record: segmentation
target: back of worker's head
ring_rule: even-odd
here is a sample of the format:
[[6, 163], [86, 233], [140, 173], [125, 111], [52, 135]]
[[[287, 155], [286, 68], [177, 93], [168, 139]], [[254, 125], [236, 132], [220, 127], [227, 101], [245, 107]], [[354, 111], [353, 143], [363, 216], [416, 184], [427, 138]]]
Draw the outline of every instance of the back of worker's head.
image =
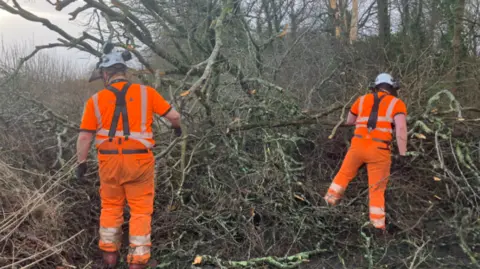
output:
[[107, 76], [110, 77], [111, 77], [115, 75], [125, 75], [127, 70], [127, 66], [123, 64], [116, 64], [108, 67], [102, 68], [102, 73]]
[[107, 84], [112, 77], [116, 75], [125, 75], [127, 68], [126, 62], [132, 58], [131, 54], [128, 50], [122, 51], [118, 51], [114, 50], [114, 45], [111, 43], [106, 43], [103, 48], [103, 54], [100, 60], [97, 64], [95, 69], [92, 73], [89, 82], [99, 79], [103, 79], [105, 85]]
[[371, 87], [374, 92], [378, 92], [381, 91], [386, 92], [394, 96], [397, 96], [397, 92], [400, 87], [397, 81], [395, 81], [391, 75], [387, 73], [380, 73], [376, 78], [373, 87]]

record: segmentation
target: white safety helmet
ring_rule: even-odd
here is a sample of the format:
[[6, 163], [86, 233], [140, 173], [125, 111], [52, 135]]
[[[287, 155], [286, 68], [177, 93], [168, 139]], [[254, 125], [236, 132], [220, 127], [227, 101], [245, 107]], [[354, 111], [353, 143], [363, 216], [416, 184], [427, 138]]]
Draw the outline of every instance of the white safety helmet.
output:
[[375, 80], [375, 86], [377, 86], [384, 83], [391, 85], [393, 88], [396, 84], [396, 83], [393, 79], [393, 78], [390, 74], [386, 73], [382, 73], [378, 75]]
[[104, 45], [103, 50], [104, 54], [102, 56], [100, 60], [97, 64], [95, 69], [92, 73], [90, 77], [89, 82], [102, 78], [102, 68], [107, 68], [119, 64], [126, 67], [126, 62], [132, 58], [131, 54], [128, 50], [122, 51], [113, 51], [114, 46], [111, 42]]
[[121, 64], [125, 66], [126, 66], [126, 62], [123, 57], [122, 54], [122, 52], [118, 51], [113, 51], [109, 53], [102, 56], [101, 62], [99, 63], [98, 68], [104, 68], [112, 66], [116, 64]]

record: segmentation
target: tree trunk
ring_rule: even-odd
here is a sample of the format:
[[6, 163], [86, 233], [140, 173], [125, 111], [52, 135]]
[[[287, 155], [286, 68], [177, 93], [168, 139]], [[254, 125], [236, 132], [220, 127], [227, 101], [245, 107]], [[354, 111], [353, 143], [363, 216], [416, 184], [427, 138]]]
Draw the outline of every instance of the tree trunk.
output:
[[333, 25], [335, 29], [335, 34], [336, 38], [340, 38], [341, 31], [340, 27], [339, 18], [340, 17], [339, 10], [337, 6], [337, 0], [330, 0], [330, 7], [334, 15], [333, 18]]
[[385, 60], [384, 56], [385, 54], [384, 50], [386, 50], [388, 46], [390, 38], [390, 18], [388, 10], [388, 0], [377, 0], [378, 15], [379, 31], [379, 36], [380, 44], [382, 49], [381, 54], [381, 63], [385, 65]]
[[424, 15], [423, 12], [423, 1], [419, 1], [417, 5], [417, 12], [415, 20], [411, 28], [412, 37], [414, 37], [414, 42], [415, 46], [420, 48], [424, 48], [425, 44], [426, 37], [425, 36], [425, 28], [423, 24], [422, 26], [422, 19]]
[[350, 42], [351, 44], [355, 41], [357, 40], [358, 30], [358, 0], [353, 0], [352, 3], [352, 12], [350, 30]]
[[409, 0], [401, 0], [401, 8], [403, 8], [403, 10], [401, 10], [402, 18], [402, 30], [405, 37], [407, 37], [411, 34], [410, 29], [411, 31], [410, 12], [410, 5]]
[[462, 51], [461, 53], [461, 47], [462, 41], [461, 34], [463, 30], [463, 21], [465, 6], [465, 0], [458, 0], [457, 5], [456, 3], [455, 13], [454, 30], [452, 43], [453, 59], [453, 63], [455, 70], [455, 80], [457, 85], [458, 85], [460, 73], [460, 63]]
[[438, 28], [438, 23], [440, 20], [441, 14], [439, 5], [441, 4], [437, 2], [432, 2], [431, 6], [430, 17], [428, 28], [428, 40], [434, 44], [434, 48], [438, 48], [440, 44], [438, 34], [437, 36]]

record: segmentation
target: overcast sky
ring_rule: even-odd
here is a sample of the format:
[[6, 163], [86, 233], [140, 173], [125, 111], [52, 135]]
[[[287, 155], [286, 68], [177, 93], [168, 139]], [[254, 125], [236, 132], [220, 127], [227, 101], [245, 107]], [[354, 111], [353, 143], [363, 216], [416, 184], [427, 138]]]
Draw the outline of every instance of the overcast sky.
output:
[[[33, 50], [35, 45], [43, 45], [56, 42], [59, 35], [45, 27], [40, 23], [30, 22], [17, 15], [14, 15], [0, 9], [0, 42], [3, 42], [7, 47], [19, 44], [28, 48], [23, 54], [28, 55]], [[55, 7], [43, 0], [18, 0], [23, 8], [39, 16], [47, 19], [61, 28], [71, 35], [75, 37], [81, 36], [84, 27], [80, 25], [82, 18], [85, 20], [85, 15], [79, 15], [75, 21], [69, 21], [69, 17], [68, 13], [72, 11], [77, 7], [83, 4], [83, 1], [76, 1], [60, 12], [55, 10]], [[91, 68], [98, 59], [86, 53], [81, 52], [75, 49], [55, 48], [57, 49], [43, 50], [47, 53], [55, 57], [67, 58], [72, 64], [72, 66], [84, 69]], [[360, 1], [360, 14], [366, 8], [365, 4], [369, 3], [371, 0]]]
[[[28, 54], [33, 50], [35, 45], [43, 45], [56, 42], [59, 35], [45, 27], [40, 23], [32, 22], [28, 21], [17, 15], [14, 15], [0, 9], [0, 40], [7, 46], [13, 46], [17, 44], [28, 47], [28, 51], [23, 53]], [[18, 0], [22, 7], [38, 16], [45, 18], [63, 29], [72, 36], [76, 37], [81, 35], [83, 28], [77, 21], [69, 21], [68, 13], [75, 9], [79, 5], [84, 1], [80, 1], [75, 6], [75, 3], [60, 12], [55, 10], [55, 7], [43, 0], [32, 1], [24, 0]], [[98, 61], [94, 57], [74, 49], [56, 48], [58, 49], [46, 50], [44, 51], [55, 57], [68, 58], [74, 66], [81, 68], [86, 68], [89, 64]]]

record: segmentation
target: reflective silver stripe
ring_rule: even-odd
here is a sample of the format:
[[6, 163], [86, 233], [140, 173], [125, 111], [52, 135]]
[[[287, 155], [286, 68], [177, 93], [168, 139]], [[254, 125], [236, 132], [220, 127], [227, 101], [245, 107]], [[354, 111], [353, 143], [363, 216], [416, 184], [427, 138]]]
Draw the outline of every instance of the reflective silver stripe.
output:
[[332, 183], [329, 188], [335, 192], [339, 194], [343, 194], [345, 190], [343, 187], [335, 183]]
[[[392, 119], [389, 117], [385, 117], [381, 116], [377, 118], [377, 122], [391, 122]], [[360, 117], [358, 118], [357, 119], [357, 123], [368, 122], [369, 117]]]
[[358, 116], [360, 117], [362, 115], [363, 107], [364, 100], [365, 96], [361, 96], [363, 97], [360, 97], [359, 106], [359, 112]]
[[[143, 132], [145, 133], [137, 132], [131, 132], [129, 138], [144, 139], [153, 138], [153, 133], [149, 132]], [[100, 129], [102, 130], [98, 130], [97, 134], [99, 135], [108, 136], [108, 134], [109, 130], [105, 129]], [[116, 131], [115, 134], [115, 136], [124, 136], [124, 132], [122, 131]]]
[[95, 144], [98, 145], [99, 145], [106, 141], [107, 140], [109, 139], [100, 139], [96, 138], [95, 140]]
[[385, 226], [385, 217], [377, 219], [371, 219], [371, 223], [372, 223], [374, 227], [379, 228], [384, 228]]
[[129, 240], [130, 244], [137, 246], [150, 245], [151, 243], [151, 236], [149, 233], [148, 235], [140, 236], [129, 236]]
[[[153, 137], [153, 133], [148, 132], [148, 133], [135, 132], [131, 132], [129, 139], [135, 140], [141, 142], [146, 148], [150, 148], [149, 149], [153, 147], [153, 143], [145, 139], [152, 139]], [[102, 129], [97, 132], [97, 135], [108, 136], [108, 130], [104, 129]], [[99, 145], [108, 140], [108, 138], [102, 139], [100, 138], [96, 138], [95, 141], [96, 145]], [[123, 131], [116, 131], [115, 136], [120, 137], [124, 136]]]
[[101, 227], [100, 226], [99, 231], [100, 240], [105, 243], [115, 244], [120, 242], [121, 240], [122, 230], [119, 228], [113, 228]]
[[141, 131], [142, 133], [146, 132], [147, 128], [146, 129], [147, 111], [147, 90], [145, 86], [146, 85], [141, 85]]
[[136, 256], [144, 256], [142, 255], [150, 254], [150, 246], [139, 246], [132, 249], [134, 250], [130, 252], [131, 255]]
[[357, 122], [368, 122], [369, 117], [357, 117]]
[[383, 208], [379, 207], [375, 207], [371, 206], [369, 209], [371, 214], [381, 215], [385, 215], [385, 212]]
[[[149, 141], [144, 139], [140, 139], [130, 136], [129, 139], [135, 140], [143, 144], [145, 147], [149, 149], [153, 148], [153, 143], [149, 142]], [[95, 139], [95, 143], [97, 146], [103, 143], [109, 139]]]
[[393, 110], [398, 100], [399, 99], [394, 97], [392, 100], [391, 100], [386, 113], [386, 117], [387, 117], [389, 122], [392, 122], [393, 121], [392, 116]]
[[[376, 128], [373, 130], [377, 130], [383, 132], [387, 132], [392, 133], [392, 129], [390, 128]], [[356, 128], [367, 128], [367, 125], [365, 124], [356, 124]]]
[[131, 139], [138, 141], [144, 145], [145, 147], [149, 149], [153, 147], [153, 143], [150, 142], [144, 139], [140, 139], [133, 137], [130, 136], [130, 140]]
[[98, 128], [101, 128], [102, 126], [102, 119], [99, 107], [98, 100], [98, 93], [95, 93], [92, 97], [92, 99], [94, 104], [94, 108], [95, 114], [97, 120]]
[[325, 201], [330, 204], [334, 204], [340, 199], [332, 194], [328, 193], [327, 193], [324, 198]]

